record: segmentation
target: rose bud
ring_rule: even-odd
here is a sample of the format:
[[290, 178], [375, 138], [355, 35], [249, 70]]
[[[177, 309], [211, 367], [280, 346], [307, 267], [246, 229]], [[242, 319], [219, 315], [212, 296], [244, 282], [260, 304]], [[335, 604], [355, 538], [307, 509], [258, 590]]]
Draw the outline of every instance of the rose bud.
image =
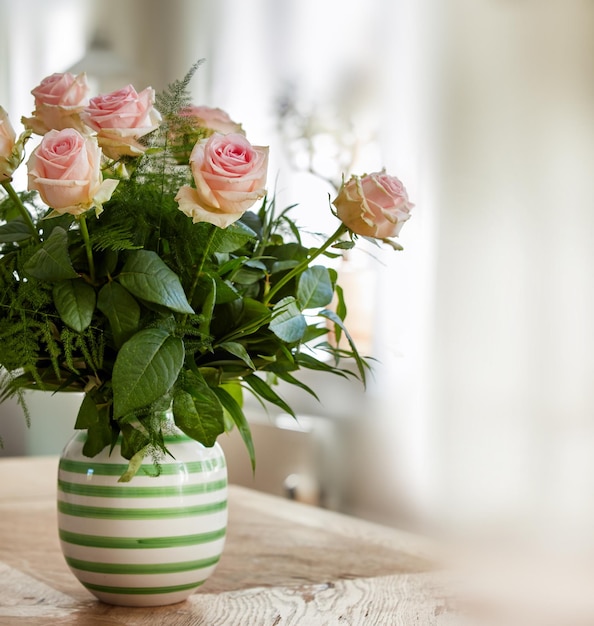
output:
[[337, 197], [333, 202], [339, 218], [352, 232], [364, 236], [380, 239], [398, 236], [403, 224], [410, 218], [410, 211], [414, 205], [409, 202], [406, 190], [398, 178], [388, 175], [383, 171], [362, 176], [352, 176], [347, 182], [342, 185]]

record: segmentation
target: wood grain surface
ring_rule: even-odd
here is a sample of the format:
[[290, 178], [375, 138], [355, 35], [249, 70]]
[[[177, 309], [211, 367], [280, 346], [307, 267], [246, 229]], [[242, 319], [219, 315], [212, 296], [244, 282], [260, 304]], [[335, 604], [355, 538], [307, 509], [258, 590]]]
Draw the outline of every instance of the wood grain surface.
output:
[[70, 572], [63, 559], [59, 546], [55, 505], [57, 461], [54, 457], [0, 459], [0, 626], [51, 625], [128, 625], [160, 624], [176, 626], [215, 625], [257, 626], [264, 625], [302, 625], [363, 624], [410, 625], [455, 624], [444, 591], [445, 587], [433, 558], [432, 547], [421, 538], [325, 510], [234, 486], [230, 486], [229, 507], [230, 520], [225, 552], [215, 573], [189, 601], [172, 606], [146, 609], [109, 606], [99, 602], [85, 590]]

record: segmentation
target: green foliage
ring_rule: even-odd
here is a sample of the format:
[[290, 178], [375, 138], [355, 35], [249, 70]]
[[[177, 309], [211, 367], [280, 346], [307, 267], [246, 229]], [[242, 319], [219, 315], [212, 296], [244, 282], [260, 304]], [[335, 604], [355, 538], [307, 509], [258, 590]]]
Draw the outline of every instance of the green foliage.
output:
[[[242, 388], [292, 415], [293, 411], [274, 389], [268, 377], [290, 383], [317, 397], [295, 374], [302, 368], [349, 377], [351, 371], [338, 367], [342, 358], [354, 358], [363, 381], [366, 367], [344, 325], [346, 309], [334, 271], [314, 261], [331, 250], [348, 231], [343, 225], [318, 248], [305, 248], [289, 207], [278, 212], [275, 199], [270, 197], [225, 230], [206, 223], [195, 223], [180, 211], [174, 198], [180, 186], [191, 182], [189, 167], [178, 163], [167, 148], [170, 128], [180, 128], [179, 109], [190, 104], [187, 87], [198, 63], [183, 80], [172, 84], [157, 102], [165, 123], [146, 140], [149, 148], [143, 157], [124, 159], [117, 165], [128, 172], [97, 218], [92, 212], [80, 218], [69, 215], [42, 219], [50, 210], [36, 208], [34, 193], [6, 198], [0, 202], [0, 340], [0, 400], [13, 396], [22, 401], [24, 388], [86, 392], [74, 427], [88, 431], [84, 452], [91, 457], [121, 437], [123, 454], [131, 461], [130, 473], [148, 450], [166, 451], [159, 415], [171, 406], [176, 424], [193, 438], [210, 447], [224, 430], [237, 427], [246, 445], [251, 462], [255, 467], [255, 451], [241, 399]], [[340, 350], [326, 340], [330, 327], [349, 338], [349, 350]], [[21, 211], [28, 210], [36, 226], [32, 233]], [[336, 311], [326, 309], [334, 299], [339, 298]], [[322, 350], [333, 360], [317, 357]]]

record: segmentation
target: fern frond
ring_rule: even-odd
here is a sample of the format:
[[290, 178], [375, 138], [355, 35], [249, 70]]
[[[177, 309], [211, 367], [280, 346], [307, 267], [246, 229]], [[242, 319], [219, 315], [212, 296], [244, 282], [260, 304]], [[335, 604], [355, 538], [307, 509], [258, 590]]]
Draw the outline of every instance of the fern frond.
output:
[[195, 62], [183, 79], [174, 81], [168, 85], [168, 88], [156, 96], [156, 109], [165, 117], [175, 115], [179, 110], [191, 104], [191, 98], [188, 90], [188, 86], [198, 68], [203, 64], [204, 58]]
[[100, 251], [105, 251], [109, 250], [117, 252], [125, 250], [133, 250], [141, 247], [134, 242], [135, 236], [134, 229], [127, 226], [121, 225], [108, 229], [104, 229], [94, 234], [92, 243], [94, 248]]

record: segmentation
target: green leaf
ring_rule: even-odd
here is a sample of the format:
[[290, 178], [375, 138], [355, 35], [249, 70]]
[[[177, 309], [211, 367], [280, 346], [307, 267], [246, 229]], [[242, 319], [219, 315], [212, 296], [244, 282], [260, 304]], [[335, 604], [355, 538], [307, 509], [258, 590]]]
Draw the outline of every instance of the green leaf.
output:
[[22, 219], [15, 219], [1, 226], [0, 227], [0, 243], [6, 243], [22, 241], [31, 238], [32, 234], [28, 227]]
[[296, 360], [299, 366], [312, 370], [330, 373], [342, 376], [346, 379], [349, 375], [354, 376], [354, 374], [348, 370], [342, 370], [337, 368], [308, 354], [304, 352], [301, 352], [296, 355]]
[[121, 347], [123, 343], [129, 339], [138, 329], [140, 318], [140, 307], [138, 303], [130, 293], [121, 285], [112, 281], [103, 286], [98, 295], [97, 307], [108, 319], [114, 338], [115, 343], [117, 347]]
[[131, 293], [135, 296], [146, 301], [162, 305], [176, 312], [192, 314], [194, 311], [188, 302], [179, 278], [161, 259], [156, 252], [149, 250], [137, 250], [130, 253], [126, 262], [118, 278], [119, 282]]
[[237, 221], [230, 225], [221, 232], [221, 237], [217, 243], [215, 252], [232, 252], [240, 248], [248, 241], [257, 237], [257, 234], [245, 224], [240, 221]]
[[77, 332], [83, 332], [90, 324], [95, 310], [96, 300], [96, 296], [94, 288], [80, 278], [79, 279], [63, 281], [56, 284], [53, 289], [53, 299], [57, 310], [63, 322]]
[[75, 425], [75, 429], [87, 429], [87, 437], [83, 447], [83, 454], [91, 458], [100, 452], [111, 443], [113, 434], [110, 426], [109, 411], [107, 407], [100, 411], [96, 406], [95, 402], [89, 394], [85, 394], [78, 413]]
[[[240, 408], [243, 406], [243, 391], [239, 381], [233, 381], [228, 383], [223, 383], [219, 386], [231, 395]], [[235, 426], [235, 422], [232, 415], [223, 404], [224, 424], [225, 432], [231, 432]]]
[[314, 266], [305, 270], [300, 276], [296, 295], [302, 309], [319, 308], [327, 305], [332, 301], [334, 290], [327, 267], [321, 266]]
[[132, 478], [136, 475], [140, 468], [142, 464], [147, 451], [147, 447], [143, 448], [133, 455], [129, 462], [127, 470], [118, 478], [118, 482], [130, 482]]
[[232, 280], [235, 284], [236, 283], [243, 285], [251, 285], [256, 283], [264, 277], [265, 273], [261, 270], [257, 268], [253, 268], [248, 266], [244, 266], [234, 273]]
[[241, 297], [239, 293], [235, 289], [229, 282], [225, 281], [216, 273], [206, 272], [202, 278], [209, 279], [214, 279], [216, 284], [216, 304], [220, 304], [233, 301]]
[[79, 409], [74, 428], [77, 429], [86, 429], [99, 421], [99, 413], [95, 403], [89, 394], [85, 394]]
[[68, 252], [68, 237], [67, 232], [63, 229], [58, 227], [53, 229], [50, 235], [41, 248], [31, 256], [23, 268], [25, 273], [39, 280], [54, 282], [76, 278], [79, 276], [73, 267]]
[[[335, 309], [336, 313], [341, 320], [345, 320], [347, 313], [347, 309], [346, 302], [344, 298], [344, 292], [341, 286], [337, 284], [335, 287], [336, 297], [337, 295], [337, 301]], [[334, 326], [335, 336], [335, 340], [337, 344], [340, 342], [342, 335], [342, 330], [339, 325], [335, 324]]]
[[285, 371], [275, 371], [276, 376], [282, 380], [290, 384], [298, 387], [302, 389], [315, 398], [319, 403], [319, 398], [317, 394], [307, 385], [287, 372]]
[[339, 249], [343, 249], [347, 250], [351, 249], [355, 247], [355, 243], [356, 242], [348, 240], [350, 241], [341, 241], [337, 242], [331, 246], [332, 248]]
[[226, 387], [221, 386], [213, 389], [222, 405], [231, 417], [237, 427], [247, 449], [251, 463], [252, 471], [255, 471], [256, 462], [255, 455], [255, 451], [250, 429], [249, 424], [240, 405], [232, 395], [227, 391]]
[[202, 320], [199, 326], [199, 330], [202, 335], [207, 336], [210, 334], [210, 329], [216, 298], [216, 283], [212, 276], [209, 280], [208, 290], [205, 297], [201, 311], [202, 315]]
[[319, 315], [328, 319], [334, 323], [337, 327], [341, 329], [347, 339], [352, 352], [352, 355], [355, 360], [359, 374], [360, 379], [365, 386], [366, 378], [366, 369], [367, 365], [360, 355], [357, 349], [354, 341], [348, 331], [343, 321], [334, 311], [328, 310], [324, 310], [319, 313]]
[[278, 272], [282, 272], [287, 271], [298, 265], [298, 262], [295, 260], [284, 260], [282, 261], [275, 261], [272, 266], [270, 274], [274, 274]]
[[244, 338], [256, 332], [269, 324], [271, 317], [271, 312], [265, 305], [258, 301], [250, 298], [244, 298], [240, 303], [241, 309], [241, 313], [239, 317], [239, 323], [236, 328], [232, 326], [235, 322], [236, 318], [236, 314], [229, 318], [226, 326], [232, 328], [230, 332], [222, 338], [222, 341], [232, 341]]
[[279, 261], [287, 260], [300, 262], [308, 257], [308, 249], [297, 243], [288, 243], [277, 246], [273, 246], [266, 248], [264, 254], [275, 258]]
[[133, 335], [120, 349], [114, 365], [112, 379], [114, 403], [114, 418], [120, 418], [153, 402], [168, 392], [176, 381], [184, 362], [185, 352], [182, 339], [171, 335], [165, 330], [158, 328], [147, 328]]
[[87, 430], [87, 438], [83, 446], [83, 454], [88, 457], [92, 457], [99, 453], [106, 447], [111, 444], [113, 434], [108, 422], [100, 421], [99, 422], [90, 426]]
[[295, 417], [294, 411], [290, 407], [266, 382], [256, 375], [252, 374], [244, 378], [244, 380], [258, 396], [277, 406], [292, 416]]
[[210, 388], [201, 374], [197, 371], [188, 371], [184, 373], [182, 388], [174, 392], [173, 407], [173, 412], [176, 425], [186, 434], [206, 446], [210, 447], [215, 443], [217, 438], [224, 430], [224, 424], [223, 407], [214, 391]]
[[288, 343], [292, 343], [300, 340], [303, 336], [307, 327], [307, 323], [299, 308], [295, 299], [293, 296], [287, 296], [279, 301], [273, 308], [273, 316], [269, 326], [273, 333], [282, 340]]
[[249, 354], [244, 346], [238, 342], [234, 342], [228, 341], [229, 342], [224, 342], [218, 346], [220, 348], [239, 358], [241, 360], [253, 370], [256, 369]]

